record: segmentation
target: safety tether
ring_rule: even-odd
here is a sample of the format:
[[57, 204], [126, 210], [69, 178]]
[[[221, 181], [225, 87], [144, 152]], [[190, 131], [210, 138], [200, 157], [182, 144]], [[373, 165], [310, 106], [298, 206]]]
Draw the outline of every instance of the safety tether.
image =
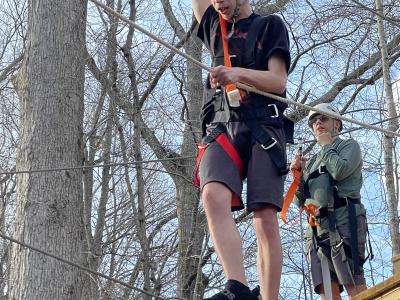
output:
[[282, 209], [280, 213], [280, 216], [282, 220], [285, 224], [288, 224], [288, 221], [286, 219], [286, 215], [290, 205], [292, 202], [294, 198], [296, 192], [301, 180], [301, 174], [299, 170], [293, 170], [291, 171], [292, 173], [293, 181], [290, 186], [285, 196]]
[[[291, 171], [293, 179], [293, 181], [290, 186], [285, 196], [282, 209], [280, 215], [280, 216], [282, 220], [285, 224], [288, 224], [288, 221], [286, 219], [286, 215], [290, 205], [292, 202], [294, 198], [296, 192], [301, 181], [301, 174], [300, 170], [295, 169]], [[298, 150], [297, 155], [301, 157], [302, 157], [303, 151], [302, 147], [303, 147], [302, 139], [299, 139]]]
[[[219, 13], [219, 19], [221, 31], [223, 48], [224, 58], [224, 64], [226, 67], [231, 68], [232, 66], [230, 57], [229, 52], [229, 48], [227, 30], [227, 25], [225, 19]], [[225, 86], [225, 88], [226, 92], [231, 91], [237, 89], [235, 84], [229, 84]]]
[[[224, 58], [224, 65], [229, 68], [233, 67], [232, 66], [230, 57], [229, 52], [229, 46], [227, 28], [227, 23], [225, 19], [219, 13], [219, 19], [221, 31], [223, 48]], [[240, 100], [245, 96], [246, 92], [242, 90], [239, 90], [235, 84], [231, 83], [231, 84], [226, 84], [225, 89], [229, 102], [231, 106], [239, 106], [240, 104]]]

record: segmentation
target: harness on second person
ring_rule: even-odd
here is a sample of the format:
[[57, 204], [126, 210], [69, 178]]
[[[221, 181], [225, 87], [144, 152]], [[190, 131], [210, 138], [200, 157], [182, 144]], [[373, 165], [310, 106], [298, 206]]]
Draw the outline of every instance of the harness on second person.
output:
[[[284, 128], [287, 143], [288, 142], [293, 143], [293, 139], [294, 123], [283, 115], [286, 105], [277, 101], [255, 94], [251, 94], [252, 100], [243, 102], [240, 100], [245, 96], [245, 91], [240, 91], [233, 83], [224, 88], [219, 87], [212, 89], [207, 79], [203, 107], [201, 115], [203, 138], [202, 143], [198, 145], [198, 153], [195, 172], [195, 185], [199, 187], [198, 169], [200, 162], [208, 144], [212, 142], [217, 141], [224, 150], [231, 158], [238, 169], [242, 179], [245, 176], [241, 166], [243, 164], [239, 155], [226, 136], [226, 123], [230, 122], [241, 121], [249, 128], [254, 139], [264, 150], [268, 151], [279, 175], [284, 175], [288, 172], [285, 152], [277, 144], [277, 140], [266, 131], [261, 124], [266, 125]], [[246, 41], [246, 45], [251, 45], [241, 56], [236, 58], [240, 66], [255, 69], [255, 52], [257, 35], [263, 27], [266, 18], [259, 16], [255, 16], [251, 24]], [[230, 56], [228, 50], [228, 43], [225, 37], [227, 37], [226, 22], [220, 15], [220, 23], [223, 48], [224, 66], [231, 67]], [[213, 66], [221, 65], [221, 57], [216, 56], [216, 51], [213, 52]], [[215, 45], [215, 34], [218, 28], [214, 27], [214, 34], [211, 32], [211, 45]], [[213, 129], [207, 135], [206, 132], [209, 127]], [[235, 201], [239, 199], [232, 199], [232, 207]], [[235, 197], [240, 199], [236, 194]]]
[[[355, 280], [353, 274], [357, 275], [361, 274], [361, 267], [368, 258], [362, 259], [359, 254], [358, 245], [357, 218], [355, 205], [361, 204], [360, 199], [345, 197], [339, 197], [335, 181], [325, 166], [321, 166], [310, 174], [306, 180], [304, 186], [304, 194], [306, 199], [311, 199], [305, 203], [305, 209], [309, 216], [309, 222], [313, 231], [313, 243], [321, 262], [324, 285], [324, 287], [329, 285], [326, 280], [330, 279], [329, 269], [335, 272], [338, 278], [340, 284], [351, 282], [355, 285]], [[350, 231], [350, 247], [344, 242], [337, 229], [335, 210], [345, 206], [348, 208], [348, 220]], [[317, 227], [321, 226], [321, 222], [327, 222], [329, 243], [331, 248], [331, 260], [327, 258], [319, 244], [317, 237]], [[323, 193], [328, 198], [324, 205], [320, 206], [317, 205], [318, 201], [313, 202], [313, 199], [318, 199], [319, 193]], [[369, 256], [373, 257], [372, 249], [369, 241], [370, 252]], [[347, 257], [351, 257], [352, 264], [348, 261]], [[312, 179], [314, 184], [309, 184]], [[331, 292], [327, 289], [326, 293]]]

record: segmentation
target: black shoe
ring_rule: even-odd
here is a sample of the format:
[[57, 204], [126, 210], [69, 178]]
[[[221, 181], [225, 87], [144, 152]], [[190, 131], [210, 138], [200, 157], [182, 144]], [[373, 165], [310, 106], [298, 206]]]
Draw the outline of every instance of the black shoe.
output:
[[252, 290], [251, 291], [252, 295], [258, 297], [256, 298], [261, 300], [262, 299], [260, 293], [260, 287], [258, 286]]
[[228, 281], [225, 286], [225, 289], [209, 298], [205, 298], [204, 300], [258, 300], [258, 296], [254, 294], [253, 293], [249, 288], [240, 282], [235, 280], [228, 280]]

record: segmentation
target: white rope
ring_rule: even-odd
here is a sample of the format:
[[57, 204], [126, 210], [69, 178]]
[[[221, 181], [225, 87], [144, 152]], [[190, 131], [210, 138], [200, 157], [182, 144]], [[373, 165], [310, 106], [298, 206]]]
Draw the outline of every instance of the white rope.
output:
[[[110, 281], [114, 282], [130, 289], [149, 296], [153, 298], [163, 300], [167, 300], [166, 298], [156, 295], [144, 290], [128, 284], [122, 281], [96, 271], [77, 263], [71, 261], [38, 248], [10, 237], [4, 234], [0, 230], [0, 238], [4, 239], [17, 244], [23, 247], [27, 248], [44, 255], [52, 258], [62, 263], [67, 264], [74, 267], [92, 274], [106, 279]], [[168, 299], [176, 299], [183, 300], [182, 298], [173, 297]]]
[[[342, 116], [338, 117], [337, 115], [331, 114], [308, 105], [307, 105], [266, 92], [261, 91], [256, 88], [240, 82], [235, 83], [237, 87], [244, 90], [268, 97], [286, 104], [291, 105], [308, 110], [311, 110], [318, 113], [326, 115], [330, 117], [351, 123], [356, 124], [365, 128], [378, 131], [384, 133], [390, 137], [400, 137], [400, 133], [395, 132], [379, 127], [372, 125], [356, 120]], [[115, 11], [109, 7], [103, 4], [97, 0], [90, 0], [96, 5], [104, 9], [105, 11], [114, 16], [143, 33], [147, 35], [156, 41], [200, 67], [205, 70], [209, 72], [211, 71], [211, 68], [203, 64], [192, 57], [181, 51], [137, 24], [120, 14]]]
[[235, 84], [240, 88], [246, 89], [248, 91], [257, 93], [264, 96], [269, 97], [278, 101], [285, 103], [289, 105], [294, 105], [301, 108], [314, 111], [318, 113], [326, 115], [332, 118], [337, 119], [362, 126], [362, 127], [382, 132], [392, 137], [396, 136], [400, 138], [400, 133], [394, 132], [386, 129], [362, 122], [357, 120], [342, 116], [337, 116], [336, 114], [327, 112], [323, 110], [318, 109], [314, 107], [300, 103], [272, 94], [260, 91], [254, 88], [247, 85], [243, 85], [242, 83]]
[[135, 23], [131, 20], [120, 14], [109, 7], [96, 0], [89, 0], [91, 1], [96, 5], [102, 8], [107, 12], [112, 15], [118, 18], [129, 25], [150, 37], [167, 48], [182, 56], [193, 63], [206, 70], [210, 72], [211, 68], [200, 62], [195, 59], [189, 55], [188, 55], [177, 48], [173, 46], [159, 37], [155, 35], [139, 25]]
[[[364, 129], [364, 127], [356, 127], [345, 131], [342, 131], [333, 135], [332, 136], [332, 137], [339, 136], [350, 133], [352, 133], [352, 132]], [[383, 120], [375, 122], [369, 125], [375, 125], [390, 121], [391, 120], [400, 118], [400, 116], [397, 116]], [[315, 138], [310, 140], [303, 141], [303, 139], [302, 138], [298, 139], [302, 141], [301, 142], [292, 144], [295, 145], [312, 143], [316, 143], [317, 141]]]
[[123, 163], [112, 163], [108, 164], [88, 165], [84, 166], [66, 167], [50, 168], [44, 169], [24, 170], [16, 171], [0, 172], [0, 175], [5, 175], [28, 174], [38, 173], [51, 172], [68, 171], [79, 170], [83, 170], [97, 168], [108, 167], [123, 166], [136, 165], [152, 163], [163, 162], [172, 162], [180, 160], [186, 160], [195, 158], [195, 156], [181, 156], [183, 157], [178, 157], [159, 159], [148, 160], [138, 161], [134, 161]]

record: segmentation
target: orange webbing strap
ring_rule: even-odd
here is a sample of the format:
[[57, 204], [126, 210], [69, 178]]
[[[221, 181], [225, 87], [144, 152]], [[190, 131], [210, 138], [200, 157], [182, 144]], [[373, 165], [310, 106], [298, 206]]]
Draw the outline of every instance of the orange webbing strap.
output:
[[[223, 46], [224, 58], [224, 65], [227, 67], [232, 67], [232, 66], [229, 53], [229, 48], [227, 36], [227, 27], [226, 20], [220, 15], [219, 14], [219, 19], [221, 30]], [[238, 90], [240, 94], [241, 99], [245, 99], [246, 95], [247, 95], [247, 91], [237, 88], [235, 84], [229, 84], [225, 86], [225, 89], [226, 93], [236, 90]]]
[[[219, 135], [216, 139], [216, 141], [224, 150], [232, 160], [239, 171], [240, 177], [243, 181], [244, 175], [244, 170], [243, 163], [237, 151], [229, 140], [226, 134], [224, 133]], [[238, 195], [232, 191], [232, 195], [231, 206], [234, 207], [238, 207], [242, 206], [242, 202], [240, 196], [241, 195]]]
[[280, 213], [280, 216], [283, 222], [286, 224], [288, 223], [286, 219], [286, 215], [290, 205], [292, 202], [294, 198], [295, 193], [300, 183], [301, 179], [301, 174], [299, 170], [292, 170], [293, 181], [290, 186], [288, 190], [284, 199], [282, 210]]
[[224, 150], [232, 160], [237, 168], [239, 172], [241, 179], [243, 179], [244, 170], [243, 163], [237, 151], [229, 140], [226, 134], [224, 133], [222, 134], [221, 134], [215, 139], [218, 143]]
[[[224, 57], [224, 65], [227, 67], [232, 67], [230, 58], [229, 53], [229, 49], [227, 37], [227, 27], [226, 20], [219, 13], [219, 19], [221, 30], [223, 47]], [[229, 92], [234, 90], [238, 88], [233, 84], [227, 84], [225, 88], [226, 92]]]
[[303, 207], [300, 212], [300, 217], [304, 210], [305, 211], [307, 212], [309, 217], [308, 220], [309, 225], [313, 227], [318, 226], [320, 226], [320, 223], [317, 223], [315, 220], [315, 216], [319, 209], [320, 208], [313, 204], [308, 204]]
[[[214, 139], [222, 148], [226, 152], [233, 162], [238, 170], [241, 178], [243, 181], [244, 175], [244, 168], [243, 163], [237, 151], [228, 138], [225, 133], [221, 133]], [[207, 144], [198, 144], [198, 150], [196, 162], [195, 172], [194, 179], [194, 183], [196, 187], [200, 187], [200, 181], [198, 176], [199, 166], [206, 149]], [[232, 207], [238, 207], [242, 206], [240, 195], [232, 193], [232, 197], [231, 204]]]
[[200, 187], [200, 180], [198, 175], [199, 167], [201, 160], [204, 154], [206, 148], [206, 144], [197, 144], [198, 149], [197, 154], [196, 164], [194, 174], [194, 184], [196, 187]]

